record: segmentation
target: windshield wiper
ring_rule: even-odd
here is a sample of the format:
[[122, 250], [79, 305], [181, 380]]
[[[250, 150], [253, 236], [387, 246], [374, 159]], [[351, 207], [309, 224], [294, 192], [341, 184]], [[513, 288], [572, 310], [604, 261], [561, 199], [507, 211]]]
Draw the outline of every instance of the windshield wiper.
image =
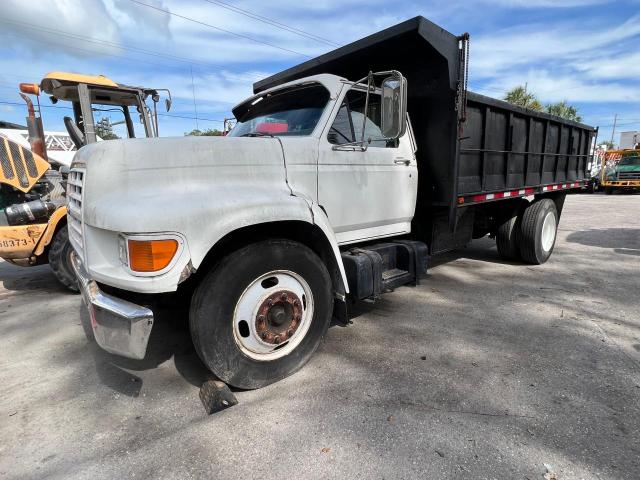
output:
[[246, 133], [239, 136], [241, 137], [273, 137], [273, 135], [260, 132], [250, 132], [248, 133]]

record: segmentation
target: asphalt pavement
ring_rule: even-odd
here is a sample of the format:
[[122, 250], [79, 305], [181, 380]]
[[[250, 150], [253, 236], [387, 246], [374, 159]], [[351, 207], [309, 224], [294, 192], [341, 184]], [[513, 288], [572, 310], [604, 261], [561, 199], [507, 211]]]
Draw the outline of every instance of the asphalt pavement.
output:
[[83, 478], [186, 478], [541, 479], [640, 479], [640, 195], [581, 195], [567, 198], [554, 254], [544, 266], [513, 264], [499, 260], [493, 240], [476, 240], [466, 249], [434, 259], [429, 274], [418, 287], [401, 287], [373, 305], [363, 305], [350, 327], [333, 326], [310, 364], [288, 379], [259, 390], [234, 392], [240, 404], [208, 417], [197, 393], [208, 374], [192, 348], [182, 309], [170, 309], [156, 322], [147, 359], [141, 361], [125, 360], [104, 352], [86, 340], [80, 323], [81, 299], [58, 285], [47, 266], [26, 269], [0, 262], [0, 479]]

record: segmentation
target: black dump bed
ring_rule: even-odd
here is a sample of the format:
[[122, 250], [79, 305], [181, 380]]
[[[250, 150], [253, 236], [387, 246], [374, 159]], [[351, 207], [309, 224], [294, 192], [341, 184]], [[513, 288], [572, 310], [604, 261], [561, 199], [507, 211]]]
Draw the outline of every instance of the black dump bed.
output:
[[462, 196], [530, 187], [540, 189], [546, 184], [586, 179], [588, 154], [596, 131], [592, 127], [545, 114], [523, 109], [504, 102], [468, 92], [466, 121], [459, 126], [458, 87], [461, 82], [461, 40], [423, 17], [416, 17], [257, 82], [253, 85], [255, 93], [292, 80], [320, 73], [331, 73], [353, 80], [365, 77], [369, 71], [398, 70], [406, 76], [408, 83], [408, 110], [418, 146], [417, 157], [420, 174], [417, 211], [448, 210], [451, 226], [455, 225], [455, 212]]

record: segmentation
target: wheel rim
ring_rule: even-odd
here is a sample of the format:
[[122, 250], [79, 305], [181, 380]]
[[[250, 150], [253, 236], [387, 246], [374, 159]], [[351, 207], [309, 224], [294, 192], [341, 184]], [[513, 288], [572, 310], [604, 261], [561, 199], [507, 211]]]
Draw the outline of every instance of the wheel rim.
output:
[[288, 355], [299, 345], [306, 335], [313, 318], [313, 295], [307, 282], [295, 272], [278, 270], [266, 273], [252, 281], [239, 298], [234, 309], [233, 328], [235, 341], [242, 353], [256, 361], [271, 361]]
[[553, 212], [548, 212], [545, 217], [543, 222], [541, 236], [541, 244], [542, 248], [545, 252], [549, 252], [553, 246], [555, 241], [556, 231], [556, 220], [555, 216]]

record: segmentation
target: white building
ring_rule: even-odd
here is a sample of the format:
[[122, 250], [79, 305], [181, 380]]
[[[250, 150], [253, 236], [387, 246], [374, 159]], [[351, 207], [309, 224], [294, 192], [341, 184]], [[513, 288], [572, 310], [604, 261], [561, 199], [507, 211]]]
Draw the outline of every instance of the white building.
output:
[[626, 132], [621, 132], [620, 138], [619, 149], [633, 149], [640, 144], [640, 131], [630, 131]]

